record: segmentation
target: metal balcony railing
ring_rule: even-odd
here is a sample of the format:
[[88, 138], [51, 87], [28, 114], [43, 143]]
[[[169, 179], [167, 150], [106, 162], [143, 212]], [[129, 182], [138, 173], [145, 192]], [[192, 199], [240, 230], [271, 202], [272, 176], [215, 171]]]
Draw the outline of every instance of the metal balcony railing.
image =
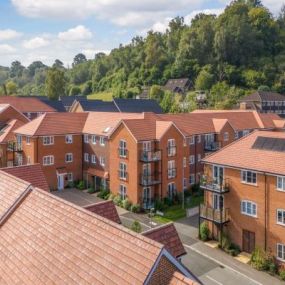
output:
[[224, 209], [215, 209], [211, 207], [201, 204], [200, 207], [200, 217], [207, 220], [220, 224], [223, 224], [229, 222], [229, 210], [228, 208]]
[[159, 150], [157, 151], [142, 151], [140, 156], [140, 160], [143, 162], [153, 162], [160, 161], [161, 159], [161, 151]]
[[161, 183], [161, 177], [160, 173], [153, 173], [151, 174], [141, 174], [140, 184], [143, 186], [147, 186], [156, 185]]
[[205, 142], [204, 149], [206, 151], [216, 151], [220, 149], [221, 147], [221, 143], [219, 142]]
[[222, 181], [218, 181], [217, 179], [210, 178], [206, 176], [203, 176], [200, 181], [200, 187], [205, 190], [213, 192], [220, 194], [226, 193], [230, 191], [230, 179], [228, 178], [223, 179]]

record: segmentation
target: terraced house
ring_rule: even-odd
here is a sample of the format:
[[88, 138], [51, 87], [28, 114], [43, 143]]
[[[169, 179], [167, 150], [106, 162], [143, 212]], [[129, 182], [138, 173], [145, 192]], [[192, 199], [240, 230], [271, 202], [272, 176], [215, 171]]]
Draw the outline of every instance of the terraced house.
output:
[[205, 174], [202, 185], [206, 192], [204, 205], [201, 206], [200, 219], [208, 221], [212, 234], [214, 238], [219, 238], [222, 231], [228, 233], [232, 241], [239, 246], [243, 251], [251, 253], [257, 246], [261, 247], [265, 250], [272, 253], [280, 263], [284, 265], [285, 261], [285, 132], [256, 131], [251, 134], [229, 145], [217, 152], [207, 157], [203, 161], [205, 164]]

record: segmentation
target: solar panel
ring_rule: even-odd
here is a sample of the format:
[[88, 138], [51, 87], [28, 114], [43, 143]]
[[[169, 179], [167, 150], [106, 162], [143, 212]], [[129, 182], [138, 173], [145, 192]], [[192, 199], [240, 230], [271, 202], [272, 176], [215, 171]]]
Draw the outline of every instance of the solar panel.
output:
[[281, 138], [277, 138], [265, 137], [260, 136], [258, 137], [257, 137], [252, 147], [254, 149], [264, 150], [281, 152], [285, 152], [285, 139]]

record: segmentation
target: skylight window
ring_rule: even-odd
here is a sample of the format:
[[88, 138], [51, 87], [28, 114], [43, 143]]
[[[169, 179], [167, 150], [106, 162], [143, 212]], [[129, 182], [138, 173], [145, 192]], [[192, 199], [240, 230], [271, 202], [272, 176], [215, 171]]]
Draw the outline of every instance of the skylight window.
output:
[[106, 127], [103, 131], [103, 133], [106, 133], [110, 131], [111, 129], [111, 127]]

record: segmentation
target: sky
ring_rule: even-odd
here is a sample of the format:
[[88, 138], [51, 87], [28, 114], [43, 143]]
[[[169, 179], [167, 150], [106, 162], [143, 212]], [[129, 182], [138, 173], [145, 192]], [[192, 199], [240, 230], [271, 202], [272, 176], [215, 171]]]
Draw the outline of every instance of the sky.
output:
[[[226, 0], [0, 0], [0, 66], [10, 66], [12, 61], [19, 60], [25, 67], [35, 60], [40, 60], [47, 65], [51, 65], [55, 59], [60, 59], [67, 67], [71, 64], [75, 55], [81, 52], [91, 59], [98, 51], [107, 53], [121, 44], [127, 44], [136, 35], [144, 36], [148, 30], [164, 32], [169, 21], [176, 16], [184, 16], [186, 23], [190, 23], [192, 18], [199, 12], [215, 14], [219, 15], [230, 1]], [[282, 4], [282, 0], [263, 0], [263, 4], [270, 9], [273, 14], [277, 16]]]

